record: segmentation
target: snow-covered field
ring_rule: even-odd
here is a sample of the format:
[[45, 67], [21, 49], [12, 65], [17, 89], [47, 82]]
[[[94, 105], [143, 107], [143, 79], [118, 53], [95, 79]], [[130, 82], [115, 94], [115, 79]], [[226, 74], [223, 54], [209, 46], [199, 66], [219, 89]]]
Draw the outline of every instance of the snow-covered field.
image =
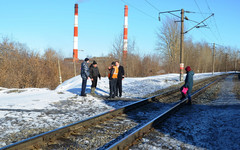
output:
[[[9, 89], [0, 87], [0, 139], [6, 139], [1, 141], [5, 141], [9, 135], [14, 135], [20, 131], [27, 129], [43, 128], [52, 129], [77, 121], [117, 108], [130, 103], [129, 101], [123, 102], [118, 101], [114, 102], [108, 102], [103, 99], [90, 96], [84, 97], [78, 96], [81, 90], [81, 76], [77, 76], [66, 81], [62, 84], [58, 86], [55, 90], [51, 90], [44, 88]], [[137, 99], [154, 92], [168, 87], [172, 85], [180, 83], [179, 78], [179, 74], [168, 74], [142, 78], [125, 78], [123, 81], [123, 98], [132, 98]], [[109, 94], [109, 82], [107, 78], [102, 78], [98, 83], [96, 94], [106, 96]], [[213, 76], [212, 73], [194, 74], [194, 80], [197, 80]], [[88, 81], [87, 88], [87, 93], [90, 93], [90, 81]], [[0, 147], [10, 143], [8, 142], [0, 142]], [[213, 75], [219, 75], [224, 73], [216, 73]]]

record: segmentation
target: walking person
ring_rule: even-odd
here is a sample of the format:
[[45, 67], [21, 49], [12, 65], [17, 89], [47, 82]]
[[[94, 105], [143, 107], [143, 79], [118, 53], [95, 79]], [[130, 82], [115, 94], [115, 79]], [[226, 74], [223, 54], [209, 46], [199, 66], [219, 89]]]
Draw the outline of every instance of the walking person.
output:
[[187, 94], [188, 98], [188, 100], [187, 104], [190, 105], [191, 105], [191, 95], [193, 84], [193, 77], [194, 73], [191, 69], [190, 66], [187, 66], [185, 69], [187, 74], [185, 79], [185, 83], [180, 89], [182, 96], [181, 100], [185, 99], [186, 97], [186, 95], [182, 92], [183, 88], [188, 88]]
[[82, 84], [81, 96], [86, 96], [85, 92], [87, 83], [87, 81], [89, 78], [89, 66], [88, 68], [89, 59], [88, 58], [84, 58], [86, 59], [82, 62], [81, 66], [81, 70]]
[[[117, 61], [116, 60], [116, 65], [118, 68], [118, 75], [117, 82], [117, 86], [116, 91], [117, 89], [116, 96], [122, 97], [120, 96], [122, 96], [122, 81], [124, 78], [124, 67], [120, 65], [121, 64]], [[119, 96], [118, 94], [119, 92]]]
[[118, 67], [117, 67], [115, 62], [112, 62], [111, 67], [109, 67], [109, 71], [110, 71], [108, 78], [109, 77], [110, 93], [109, 97], [107, 98], [115, 98], [117, 90], [116, 92], [116, 88], [117, 84], [118, 72]]
[[90, 78], [92, 82], [91, 89], [91, 94], [94, 95], [95, 95], [95, 90], [97, 85], [98, 77], [101, 81], [101, 77], [97, 64], [98, 63], [94, 60], [90, 67]]

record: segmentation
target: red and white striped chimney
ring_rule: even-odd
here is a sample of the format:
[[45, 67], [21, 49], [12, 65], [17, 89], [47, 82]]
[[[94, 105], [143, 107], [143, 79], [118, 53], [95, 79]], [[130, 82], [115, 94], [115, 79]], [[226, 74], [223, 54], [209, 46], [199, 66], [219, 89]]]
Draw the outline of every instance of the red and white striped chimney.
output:
[[78, 59], [78, 4], [75, 4], [75, 8], [74, 21], [74, 36], [73, 51], [73, 60], [77, 61]]
[[126, 66], [127, 52], [128, 38], [128, 7], [129, 6], [125, 5], [124, 18], [124, 34], [123, 38], [124, 42], [123, 47], [123, 65]]

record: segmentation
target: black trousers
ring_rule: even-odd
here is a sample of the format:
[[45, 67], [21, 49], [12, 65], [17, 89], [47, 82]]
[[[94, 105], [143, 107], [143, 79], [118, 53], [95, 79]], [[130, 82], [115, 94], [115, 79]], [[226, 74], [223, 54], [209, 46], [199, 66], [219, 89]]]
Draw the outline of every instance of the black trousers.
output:
[[117, 83], [117, 79], [112, 79], [109, 81], [110, 87], [110, 97], [114, 98], [116, 95], [117, 90], [116, 89]]
[[82, 80], [82, 86], [81, 95], [85, 95], [86, 86], [87, 82], [87, 80], [83, 79]]
[[117, 82], [117, 90], [116, 88], [117, 92], [116, 90], [116, 96], [118, 96], [118, 91], [119, 93], [120, 98], [122, 95], [122, 79], [118, 79]]
[[93, 77], [92, 83], [91, 87], [94, 88], [96, 88], [98, 79], [98, 77]]

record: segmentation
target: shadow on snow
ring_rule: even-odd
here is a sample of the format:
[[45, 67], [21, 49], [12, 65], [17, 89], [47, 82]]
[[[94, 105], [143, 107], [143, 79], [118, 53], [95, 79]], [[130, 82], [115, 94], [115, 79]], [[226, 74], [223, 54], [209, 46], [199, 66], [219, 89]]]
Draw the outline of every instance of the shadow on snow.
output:
[[175, 139], [184, 143], [189, 143], [187, 144], [193, 145], [200, 148], [215, 149], [238, 149], [240, 146], [239, 140], [240, 138], [240, 105], [239, 104], [235, 105], [196, 105], [188, 106], [184, 107], [175, 113], [169, 118], [155, 127], [156, 131], [168, 136], [172, 139]]
[[[73, 93], [74, 94], [81, 95], [81, 92], [82, 88], [73, 88], [66, 91]], [[95, 94], [96, 93], [98, 95], [103, 95], [98, 92], [99, 91], [100, 91], [106, 94], [109, 94], [109, 92], [102, 90], [104, 89], [96, 88]], [[91, 87], [92, 86], [88, 85], [86, 87], [86, 93], [90, 93], [91, 91]]]

